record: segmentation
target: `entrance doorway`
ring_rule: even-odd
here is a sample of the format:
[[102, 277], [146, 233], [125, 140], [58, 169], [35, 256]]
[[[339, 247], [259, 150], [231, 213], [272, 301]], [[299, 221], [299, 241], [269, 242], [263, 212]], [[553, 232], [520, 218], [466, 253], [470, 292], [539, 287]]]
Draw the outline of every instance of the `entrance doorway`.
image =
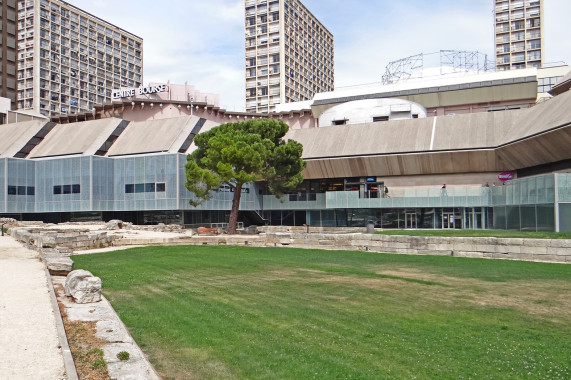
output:
[[483, 228], [482, 221], [482, 209], [480, 208], [469, 208], [471, 209], [466, 209], [465, 214], [465, 218], [464, 220], [465, 224], [464, 228], [469, 229], [481, 229]]
[[455, 212], [443, 211], [442, 214], [442, 228], [445, 229], [455, 229]]
[[408, 229], [416, 229], [417, 227], [417, 214], [414, 212], [406, 212], [405, 215], [405, 228]]

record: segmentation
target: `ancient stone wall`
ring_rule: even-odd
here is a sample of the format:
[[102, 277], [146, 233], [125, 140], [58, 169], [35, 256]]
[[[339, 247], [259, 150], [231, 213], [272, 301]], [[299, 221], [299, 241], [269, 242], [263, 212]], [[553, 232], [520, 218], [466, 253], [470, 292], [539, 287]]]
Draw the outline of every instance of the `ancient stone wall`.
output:
[[571, 263], [571, 240], [565, 239], [537, 239], [503, 238], [428, 237], [351, 233], [340, 234], [310, 233], [268, 232], [257, 235], [240, 235], [196, 236], [173, 239], [124, 239], [116, 241], [113, 245], [135, 245], [148, 244], [165, 245], [169, 244], [208, 245], [238, 245], [264, 247], [292, 247], [310, 249], [325, 249], [354, 250], [404, 254], [442, 255], [451, 256], [521, 260], [566, 263]]
[[8, 231], [12, 237], [33, 249], [56, 248], [68, 248], [74, 250], [82, 250], [100, 248], [111, 246], [118, 237], [109, 235], [104, 231], [74, 230], [49, 230], [38, 228], [13, 228]]

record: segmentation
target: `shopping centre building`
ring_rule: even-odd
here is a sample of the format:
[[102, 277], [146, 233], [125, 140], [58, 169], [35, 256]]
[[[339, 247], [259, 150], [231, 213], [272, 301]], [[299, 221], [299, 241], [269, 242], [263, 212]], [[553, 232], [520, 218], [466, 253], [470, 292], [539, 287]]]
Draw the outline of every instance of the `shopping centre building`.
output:
[[218, 225], [227, 222], [233, 194], [229, 188], [221, 188], [212, 199], [196, 208], [188, 204], [193, 195], [185, 188], [185, 156], [194, 149], [192, 142], [195, 135], [222, 123], [260, 118], [280, 118], [292, 127], [286, 137], [302, 142], [307, 165], [304, 184], [281, 200], [267, 193], [264, 183], [250, 184], [242, 196], [240, 221], [246, 224], [333, 226], [363, 226], [370, 221], [383, 228], [469, 228], [571, 231], [571, 78], [569, 73], [550, 92], [556, 96], [537, 103], [539, 78], [537, 69], [494, 73], [499, 77], [466, 77], [459, 83], [442, 81], [439, 85], [408, 84], [399, 90], [376, 89], [367, 94], [328, 93], [318, 95], [309, 105], [267, 114], [226, 111], [218, 107], [216, 95], [201, 93], [189, 85], [153, 84], [144, 88], [117, 90], [114, 101], [97, 106], [95, 111], [82, 114], [54, 116], [51, 120], [33, 120], [0, 126], [0, 215], [26, 220], [60, 221], [116, 218], [137, 223], [183, 223], [189, 225]]

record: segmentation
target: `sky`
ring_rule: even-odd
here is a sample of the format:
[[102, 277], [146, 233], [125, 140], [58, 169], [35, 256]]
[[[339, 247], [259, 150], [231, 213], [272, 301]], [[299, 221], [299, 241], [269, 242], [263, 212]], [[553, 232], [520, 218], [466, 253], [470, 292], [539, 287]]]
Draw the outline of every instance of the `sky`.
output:
[[[243, 111], [245, 106], [244, 0], [66, 0], [71, 4], [136, 35], [143, 38], [144, 83], [154, 82], [183, 84], [187, 82], [203, 93], [220, 93], [220, 106], [228, 110]], [[443, 50], [478, 51], [494, 60], [493, 13], [494, 0], [301, 0], [334, 36], [335, 68], [335, 88], [382, 82], [380, 81], [389, 62], [422, 53], [431, 53]], [[571, 0], [544, 0], [544, 34], [545, 42], [544, 63], [564, 62], [571, 65], [571, 34], [568, 24], [568, 17], [571, 13]]]

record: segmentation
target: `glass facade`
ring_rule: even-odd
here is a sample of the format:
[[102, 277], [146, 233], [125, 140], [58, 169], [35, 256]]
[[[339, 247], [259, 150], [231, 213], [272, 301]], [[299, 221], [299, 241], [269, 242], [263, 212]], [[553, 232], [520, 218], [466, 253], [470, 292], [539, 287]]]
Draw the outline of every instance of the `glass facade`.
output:
[[560, 232], [571, 232], [571, 174], [567, 173], [557, 173], [557, 179], [558, 205], [557, 203], [558, 211]]
[[[423, 187], [391, 190], [391, 197], [379, 191], [374, 197], [366, 191], [345, 186], [314, 186], [307, 183], [298, 190], [279, 199], [272, 195], [264, 195], [264, 186], [253, 185], [243, 188], [240, 209], [245, 224], [302, 225], [329, 227], [359, 227], [371, 222], [378, 228], [497, 229], [541, 231], [571, 231], [571, 174], [562, 173], [538, 176], [509, 181], [504, 186], [488, 187], [473, 186], [443, 189]], [[106, 219], [116, 218], [141, 224], [168, 223], [203, 224], [227, 222], [234, 193], [230, 187], [222, 187], [207, 201], [195, 208], [188, 203], [193, 196], [185, 187], [185, 170], [186, 156], [182, 154], [157, 154], [126, 157], [81, 156], [35, 160], [10, 158], [0, 158], [0, 184], [4, 190], [0, 194], [0, 214], [30, 219], [55, 221]], [[333, 180], [332, 184], [343, 181]]]

